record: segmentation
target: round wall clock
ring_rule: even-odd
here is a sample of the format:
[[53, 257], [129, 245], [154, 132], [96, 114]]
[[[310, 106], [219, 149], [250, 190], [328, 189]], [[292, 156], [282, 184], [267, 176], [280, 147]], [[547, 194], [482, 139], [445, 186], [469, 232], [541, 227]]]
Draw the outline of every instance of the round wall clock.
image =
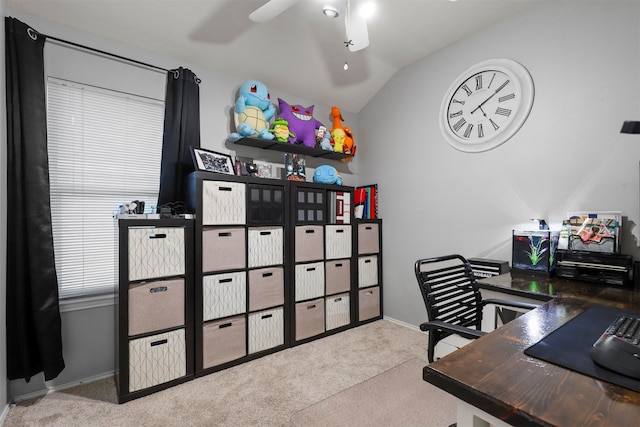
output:
[[440, 127], [447, 142], [457, 149], [466, 152], [480, 152], [489, 150], [502, 144], [512, 137], [521, 127], [530, 113], [534, 98], [534, 87], [532, 78], [524, 66], [515, 61], [507, 59], [491, 59], [472, 66], [458, 77], [449, 88], [442, 102], [440, 110]]

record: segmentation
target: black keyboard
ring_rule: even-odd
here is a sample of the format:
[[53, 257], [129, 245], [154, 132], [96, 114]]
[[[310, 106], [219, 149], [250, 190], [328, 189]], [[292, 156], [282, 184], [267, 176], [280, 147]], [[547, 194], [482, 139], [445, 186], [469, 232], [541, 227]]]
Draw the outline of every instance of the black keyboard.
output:
[[640, 344], [640, 317], [626, 317], [622, 316], [617, 318], [605, 331], [603, 335], [613, 335], [637, 346]]
[[612, 322], [594, 344], [590, 352], [590, 356], [598, 365], [618, 373], [635, 378], [640, 378], [640, 317], [630, 316], [620, 316]]

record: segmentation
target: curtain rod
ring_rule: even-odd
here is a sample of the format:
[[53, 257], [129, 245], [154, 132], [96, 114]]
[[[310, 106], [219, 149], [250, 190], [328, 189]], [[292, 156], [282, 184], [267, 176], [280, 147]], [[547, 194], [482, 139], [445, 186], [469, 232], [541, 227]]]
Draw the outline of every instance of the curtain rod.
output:
[[118, 59], [126, 61], [150, 68], [166, 72], [171, 71], [164, 68], [122, 56], [90, 47], [66, 40], [46, 35], [45, 36], [45, 42], [47, 38], [62, 43], [67, 44], [72, 46], [102, 54], [103, 55], [114, 57]]

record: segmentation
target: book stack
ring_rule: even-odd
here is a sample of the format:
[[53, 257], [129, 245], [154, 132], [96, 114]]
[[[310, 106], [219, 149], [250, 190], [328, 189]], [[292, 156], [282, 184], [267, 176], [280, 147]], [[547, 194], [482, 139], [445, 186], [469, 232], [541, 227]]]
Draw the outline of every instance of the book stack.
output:
[[367, 185], [369, 186], [356, 187], [354, 194], [354, 216], [358, 219], [374, 219], [378, 217], [377, 200], [378, 202], [378, 193], [377, 184]]
[[329, 222], [337, 224], [345, 224], [350, 222], [351, 202], [350, 193], [339, 191], [335, 192], [331, 191], [328, 196], [329, 208]]

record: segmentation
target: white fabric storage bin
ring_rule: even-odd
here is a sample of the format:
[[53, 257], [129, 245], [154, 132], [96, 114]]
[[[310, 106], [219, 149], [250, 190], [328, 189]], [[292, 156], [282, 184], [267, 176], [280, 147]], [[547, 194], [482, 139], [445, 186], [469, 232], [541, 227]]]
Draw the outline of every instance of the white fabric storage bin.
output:
[[380, 287], [373, 287], [370, 288], [359, 290], [359, 309], [358, 320], [362, 321], [374, 318], [380, 316]]
[[359, 288], [373, 286], [378, 284], [378, 260], [377, 256], [373, 255], [373, 256], [358, 257], [358, 284]]
[[284, 267], [272, 267], [248, 271], [249, 285], [249, 311], [254, 311], [273, 307], [284, 304]]
[[224, 225], [245, 224], [246, 218], [246, 185], [242, 183], [203, 180], [202, 185], [202, 221], [203, 225]]
[[323, 297], [315, 300], [297, 303], [295, 307], [295, 339], [300, 340], [324, 333], [325, 329], [325, 322], [324, 301]]
[[183, 227], [130, 227], [128, 234], [128, 248], [129, 280], [132, 281], [162, 277], [176, 276], [185, 274], [185, 236]]
[[317, 263], [299, 264], [295, 266], [295, 302], [313, 298], [316, 298], [324, 295], [324, 262], [315, 262]]
[[181, 326], [185, 325], [185, 291], [184, 278], [170, 280], [154, 281], [130, 284], [128, 291], [128, 318], [129, 336]]
[[379, 253], [380, 249], [379, 240], [379, 227], [377, 223], [359, 223], [358, 226], [358, 254], [366, 254]]
[[278, 265], [283, 264], [284, 238], [283, 227], [250, 227], [248, 230], [248, 268], [267, 266]]
[[284, 323], [283, 308], [280, 307], [275, 309], [262, 311], [249, 314], [248, 319], [248, 347], [249, 353], [254, 353], [276, 347], [284, 344]]
[[347, 293], [326, 297], [325, 305], [326, 315], [326, 329], [329, 330], [347, 325], [351, 322], [350, 317], [350, 300], [348, 292]]
[[205, 321], [243, 313], [246, 311], [246, 273], [243, 271], [239, 272], [227, 273], [203, 276], [203, 320]]
[[203, 369], [215, 366], [238, 359], [246, 355], [246, 320], [244, 315], [206, 323], [203, 326]]
[[326, 240], [326, 259], [334, 259], [347, 258], [351, 257], [352, 249], [352, 230], [350, 225], [327, 225], [325, 230]]
[[160, 384], [182, 377], [186, 375], [186, 353], [185, 330], [180, 329], [173, 331], [159, 334], [129, 341], [129, 392], [133, 392]]

